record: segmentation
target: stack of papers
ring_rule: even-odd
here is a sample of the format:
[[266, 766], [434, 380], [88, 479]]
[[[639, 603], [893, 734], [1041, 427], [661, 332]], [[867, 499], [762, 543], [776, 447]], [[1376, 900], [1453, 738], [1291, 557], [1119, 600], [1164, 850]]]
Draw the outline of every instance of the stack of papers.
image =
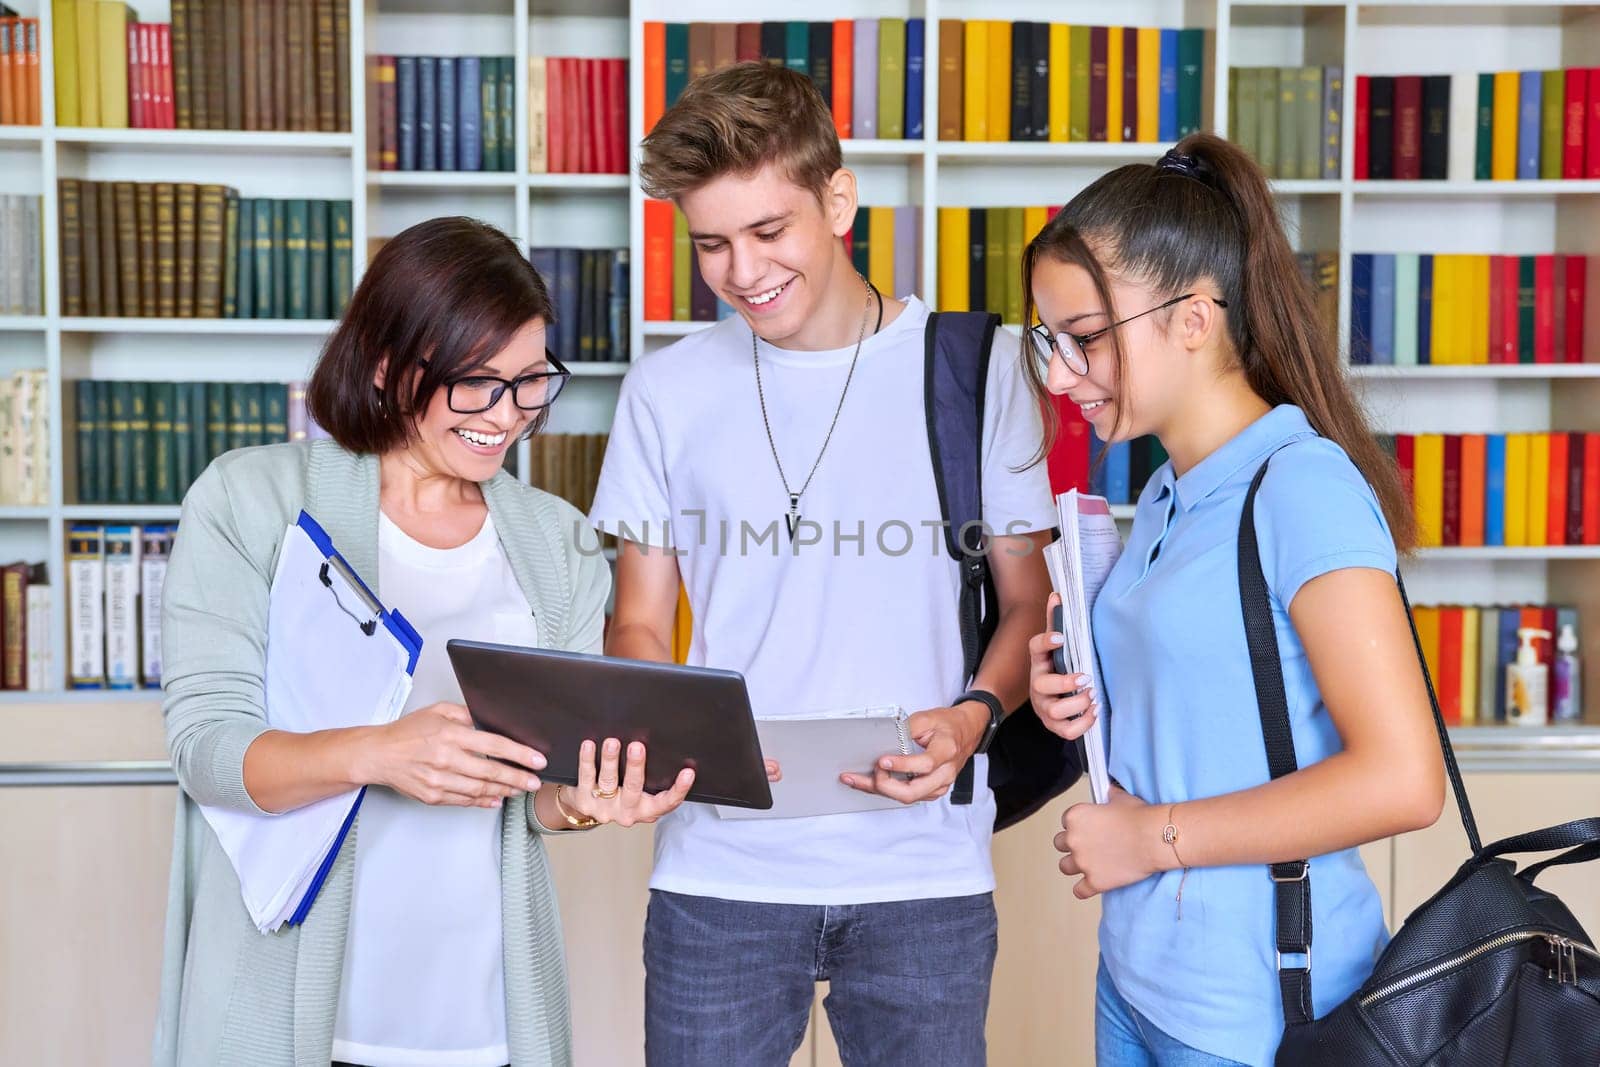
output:
[[1070, 490], [1056, 497], [1060, 538], [1044, 550], [1053, 588], [1061, 599], [1065, 642], [1062, 651], [1067, 673], [1088, 675], [1098, 707], [1096, 720], [1079, 742], [1089, 775], [1093, 798], [1098, 804], [1108, 801], [1110, 782], [1107, 768], [1105, 724], [1109, 706], [1101, 683], [1090, 625], [1093, 604], [1122, 551], [1121, 539], [1106, 499]]

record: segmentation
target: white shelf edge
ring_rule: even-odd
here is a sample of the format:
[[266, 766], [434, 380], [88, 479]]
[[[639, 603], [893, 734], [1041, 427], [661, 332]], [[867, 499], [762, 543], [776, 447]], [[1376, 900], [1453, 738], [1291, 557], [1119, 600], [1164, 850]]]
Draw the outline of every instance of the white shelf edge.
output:
[[678, 321], [644, 320], [644, 332], [646, 336], [665, 337], [680, 337], [695, 333], [701, 329], [716, 325], [711, 321]]
[[1481, 199], [1589, 195], [1600, 193], [1600, 180], [1578, 180], [1458, 181], [1411, 180], [1405, 181], [1385, 181], [1360, 180], [1350, 182], [1356, 200], [1436, 198], [1445, 199]]
[[1477, 547], [1433, 547], [1416, 549], [1417, 559], [1433, 562], [1503, 561], [1548, 562], [1600, 560], [1600, 545], [1577, 546], [1544, 546], [1522, 547], [1485, 546]]
[[113, 690], [109, 689], [54, 689], [34, 691], [0, 691], [0, 707], [39, 704], [47, 705], [108, 703], [129, 704], [160, 704], [163, 698], [163, 691], [156, 689]]
[[626, 191], [630, 188], [631, 176], [624, 174], [529, 173], [526, 177], [527, 186], [530, 190], [553, 191]]
[[1173, 142], [1082, 142], [944, 141], [933, 141], [935, 156], [942, 161], [967, 162], [981, 162], [989, 160], [1068, 163], [1079, 162], [1100, 162], [1147, 159], [1153, 161], [1173, 146]]
[[39, 126], [11, 125], [0, 125], [0, 143], [15, 143], [24, 145], [41, 141], [43, 137], [43, 128]]
[[1472, 379], [1495, 380], [1511, 379], [1534, 380], [1600, 378], [1600, 363], [1581, 363], [1577, 364], [1493, 364], [1435, 365], [1349, 365], [1350, 375], [1357, 378], [1434, 380], [1445, 379]]
[[597, 378], [618, 377], [625, 375], [632, 363], [624, 361], [616, 361], [604, 362], [600, 361], [584, 362], [574, 362], [566, 365], [574, 377], [593, 377]]
[[180, 505], [123, 504], [76, 504], [64, 506], [61, 510], [62, 516], [67, 521], [99, 521], [122, 520], [148, 522], [177, 522], [182, 511]]
[[0, 316], [0, 332], [45, 332], [48, 328], [48, 318], [44, 316]]
[[240, 319], [210, 318], [119, 318], [63, 316], [59, 318], [61, 333], [126, 334], [171, 334], [178, 333], [224, 335], [289, 336], [325, 336], [337, 324], [337, 320]]
[[267, 148], [348, 153], [353, 147], [352, 134], [288, 131], [259, 131], [99, 128], [76, 127], [72, 128], [46, 128], [46, 138], [62, 144], [121, 147], [192, 148], [228, 150], [258, 150]]
[[1343, 191], [1344, 183], [1337, 179], [1291, 180], [1274, 179], [1270, 181], [1270, 189], [1277, 195], [1338, 195]]
[[367, 183], [387, 188], [455, 190], [483, 189], [509, 191], [517, 187], [518, 175], [508, 172], [397, 171], [367, 171], [365, 175]]
[[47, 521], [53, 513], [53, 509], [48, 506], [36, 506], [0, 505], [0, 522], [21, 521]]

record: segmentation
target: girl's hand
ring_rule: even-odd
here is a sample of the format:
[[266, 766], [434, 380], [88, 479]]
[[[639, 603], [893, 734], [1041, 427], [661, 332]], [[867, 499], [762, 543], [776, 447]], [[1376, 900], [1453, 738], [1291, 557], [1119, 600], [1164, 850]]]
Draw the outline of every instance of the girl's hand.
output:
[[506, 798], [541, 787], [535, 771], [545, 768], [546, 758], [535, 750], [493, 733], [476, 730], [465, 705], [438, 703], [415, 710], [386, 725], [371, 729], [363, 756], [364, 769], [358, 772], [358, 780], [385, 786], [425, 804], [495, 808]]
[[1030, 698], [1036, 713], [1049, 731], [1064, 739], [1075, 740], [1083, 735], [1095, 721], [1097, 707], [1088, 675], [1056, 674], [1051, 655], [1062, 646], [1063, 635], [1049, 631], [1053, 610], [1060, 602], [1059, 595], [1052, 593], [1047, 601], [1046, 614], [1046, 632], [1035, 635], [1029, 642], [1030, 666]]
[[1081, 900], [1100, 893], [1133, 884], [1165, 869], [1159, 849], [1164, 846], [1161, 837], [1161, 811], [1113, 785], [1106, 804], [1080, 803], [1065, 810], [1062, 819], [1063, 831], [1055, 835], [1054, 846], [1063, 856], [1058, 865], [1064, 875], [1079, 878], [1072, 891]]
[[613, 823], [625, 827], [653, 823], [682, 804], [694, 782], [695, 772], [689, 768], [681, 769], [672, 787], [660, 793], [646, 794], [644, 790], [646, 746], [639, 742], [630, 743], [619, 781], [620, 740], [608, 737], [600, 748], [599, 770], [596, 774], [596, 744], [585, 740], [580, 747], [578, 786], [562, 791], [561, 800], [564, 807], [576, 814], [594, 818], [601, 824]]

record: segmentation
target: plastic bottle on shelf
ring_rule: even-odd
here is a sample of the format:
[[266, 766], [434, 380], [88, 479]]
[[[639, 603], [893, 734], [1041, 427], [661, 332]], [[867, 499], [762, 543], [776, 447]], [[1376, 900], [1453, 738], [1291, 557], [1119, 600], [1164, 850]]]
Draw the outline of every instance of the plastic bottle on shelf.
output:
[[1520, 642], [1515, 661], [1507, 669], [1506, 721], [1512, 725], [1534, 726], [1546, 724], [1549, 718], [1548, 687], [1549, 666], [1539, 661], [1537, 651], [1533, 643], [1536, 638], [1550, 639], [1550, 631], [1531, 628], [1519, 628], [1517, 632]]
[[1582, 714], [1581, 679], [1581, 664], [1578, 654], [1579, 641], [1574, 626], [1569, 623], [1562, 626], [1557, 643], [1557, 653], [1553, 666], [1551, 717], [1553, 722], [1571, 722], [1579, 720]]

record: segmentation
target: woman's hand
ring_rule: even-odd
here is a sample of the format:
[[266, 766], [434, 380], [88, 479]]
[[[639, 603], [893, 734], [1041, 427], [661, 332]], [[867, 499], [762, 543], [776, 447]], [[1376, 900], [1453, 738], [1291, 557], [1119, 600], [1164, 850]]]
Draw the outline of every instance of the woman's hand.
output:
[[652, 823], [682, 805], [696, 775], [691, 768], [682, 768], [670, 789], [654, 794], [644, 793], [646, 746], [638, 741], [629, 745], [619, 784], [619, 763], [621, 744], [616, 738], [607, 738], [601, 747], [598, 775], [596, 771], [596, 747], [594, 741], [583, 741], [579, 755], [579, 782], [575, 788], [561, 790], [561, 805], [574, 814], [593, 818], [602, 824], [613, 823], [625, 827]]
[[1064, 635], [1049, 631], [1053, 610], [1060, 602], [1059, 594], [1052, 593], [1048, 599], [1046, 610], [1046, 632], [1035, 635], [1029, 642], [1030, 666], [1030, 698], [1035, 711], [1047, 729], [1063, 739], [1074, 740], [1082, 736], [1096, 720], [1096, 706], [1088, 674], [1056, 674], [1052, 661], [1052, 654], [1063, 645]]
[[[427, 804], [496, 808], [505, 798], [540, 789], [540, 779], [528, 770], [543, 770], [546, 758], [535, 750], [495, 734], [474, 729], [467, 707], [450, 703], [438, 703], [416, 710], [384, 726], [372, 728], [364, 751], [362, 780], [382, 785]], [[507, 766], [500, 759], [519, 766]]]
[[1072, 892], [1080, 899], [1135, 883], [1167, 868], [1159, 849], [1163, 847], [1161, 811], [1113, 785], [1106, 804], [1080, 803], [1065, 810], [1062, 819], [1063, 830], [1054, 837], [1054, 848], [1064, 854], [1058, 865], [1064, 875], [1080, 878]]

